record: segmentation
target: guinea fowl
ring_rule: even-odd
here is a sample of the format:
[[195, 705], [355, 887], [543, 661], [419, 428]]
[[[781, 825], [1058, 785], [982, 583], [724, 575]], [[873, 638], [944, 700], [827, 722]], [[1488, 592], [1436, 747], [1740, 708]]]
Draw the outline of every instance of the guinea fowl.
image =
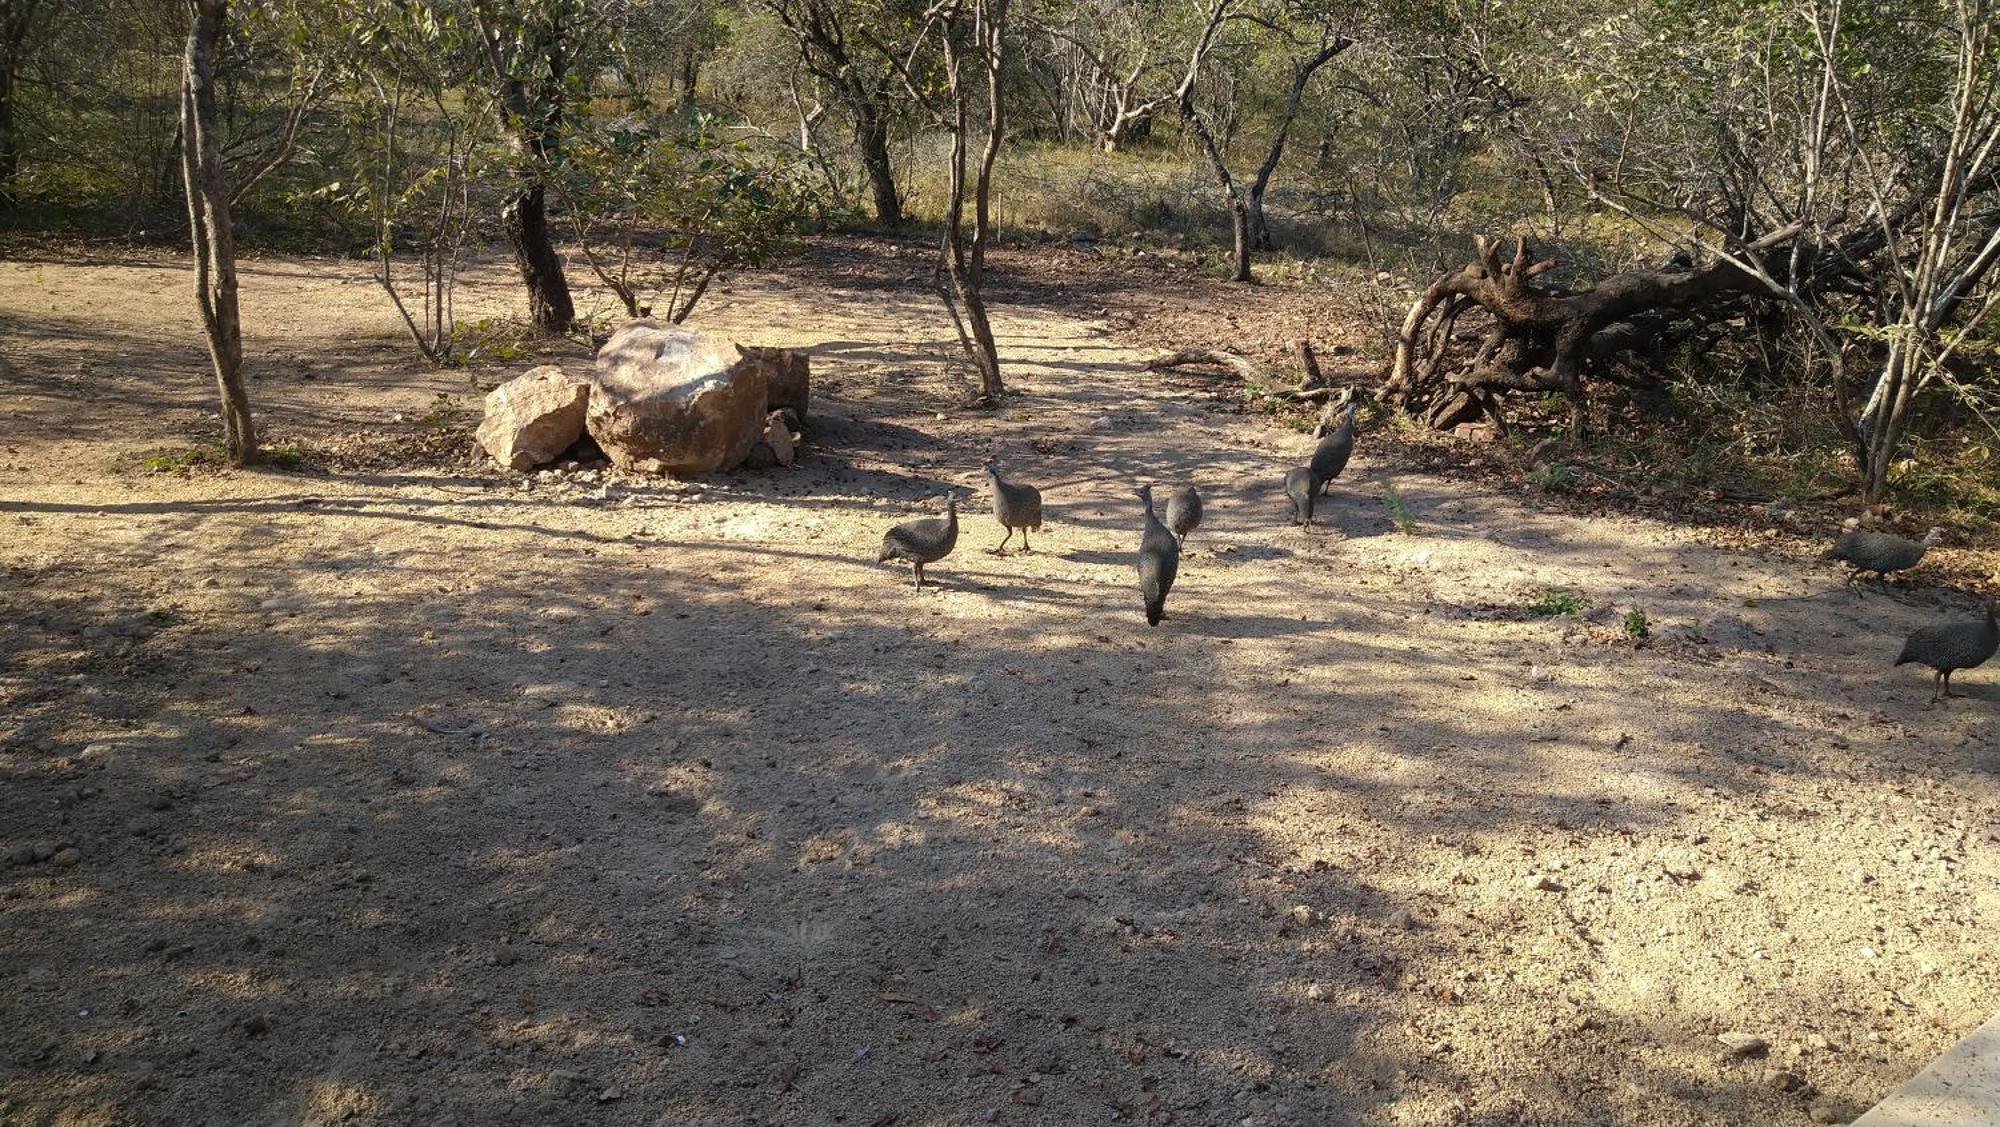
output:
[[1909, 636], [1895, 665], [1914, 663], [1930, 667], [1935, 671], [1933, 701], [1960, 696], [1950, 690], [1950, 677], [1954, 671], [1978, 667], [1991, 658], [2000, 647], [2000, 621], [1996, 621], [1994, 603], [1989, 599], [1983, 620], [1962, 621], [1918, 629]]
[[1180, 552], [1179, 545], [1173, 534], [1155, 515], [1151, 485], [1141, 485], [1135, 492], [1145, 503], [1145, 524], [1137, 560], [1141, 592], [1144, 598], [1146, 619], [1150, 625], [1156, 626], [1164, 616], [1164, 604], [1176, 577]]
[[914, 520], [895, 525], [884, 535], [878, 561], [905, 560], [913, 562], [916, 588], [922, 589], [924, 565], [942, 560], [954, 550], [959, 530], [956, 495], [947, 497], [947, 515], [942, 518], [933, 517]]
[[1191, 484], [1182, 484], [1171, 493], [1166, 503], [1166, 523], [1178, 541], [1184, 546], [1187, 536], [1200, 525], [1203, 513], [1201, 496]]
[[989, 455], [983, 462], [984, 470], [992, 480], [994, 487], [993, 507], [995, 516], [1007, 533], [1001, 544], [990, 551], [1003, 555], [1016, 529], [1021, 533], [1024, 552], [1032, 553], [1027, 534], [1029, 530], [1040, 531], [1042, 524], [1042, 499], [1039, 490], [1033, 486], [1008, 481], [1001, 476], [998, 459]]
[[1342, 472], [1352, 453], [1354, 445], [1354, 424], [1357, 407], [1351, 400], [1346, 406], [1340, 425], [1320, 441], [1313, 454], [1309, 466], [1313, 479], [1315, 492], [1324, 491], [1327, 485]]
[[1940, 541], [1943, 529], [1932, 527], [1922, 541], [1914, 541], [1893, 534], [1861, 530], [1858, 518], [1849, 518], [1843, 525], [1843, 532], [1821, 557], [1840, 560], [1849, 563], [1852, 568], [1847, 578], [1850, 584], [1864, 572], [1874, 572], [1878, 578], [1885, 578], [1888, 573], [1912, 568], [1923, 559], [1929, 549]]
[[1289, 471], [1285, 478], [1285, 491], [1291, 502], [1293, 511], [1293, 523], [1309, 527], [1313, 522], [1315, 499], [1319, 491], [1319, 484], [1314, 478], [1310, 466], [1298, 466]]

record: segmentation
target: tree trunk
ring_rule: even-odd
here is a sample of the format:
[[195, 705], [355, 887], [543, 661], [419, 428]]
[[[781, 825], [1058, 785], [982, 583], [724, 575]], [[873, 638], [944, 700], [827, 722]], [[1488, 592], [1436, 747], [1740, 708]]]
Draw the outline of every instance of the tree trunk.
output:
[[983, 300], [984, 260], [991, 227], [990, 194], [992, 175], [1004, 137], [1004, 32], [1009, 0], [980, 0], [976, 5], [976, 44], [986, 71], [987, 134], [973, 188], [973, 228], [968, 238], [964, 221], [968, 155], [968, 105], [962, 55], [948, 32], [941, 40], [950, 95], [952, 145], [948, 167], [948, 195], [942, 254], [946, 283], [943, 294], [963, 347], [979, 373], [982, 402], [995, 406], [1004, 392], [995, 339]]
[[228, 0], [192, 0], [192, 22], [183, 62], [181, 109], [183, 138], [182, 161], [196, 271], [196, 297], [216, 379], [229, 462], [241, 466], [257, 461], [259, 453], [242, 371], [242, 349], [230, 202], [217, 128], [213, 66], [224, 35]]
[[1231, 281], [1252, 282], [1251, 261], [1254, 241], [1253, 214], [1250, 205], [1232, 192], [1230, 200], [1232, 223], [1233, 249], [1232, 254], [1233, 267]]
[[1253, 250], [1266, 252], [1276, 250], [1276, 245], [1268, 224], [1264, 209], [1264, 185], [1260, 183], [1253, 183], [1247, 202], [1250, 244]]
[[849, 97], [851, 111], [855, 119], [857, 149], [869, 180], [876, 220], [884, 226], [900, 226], [904, 220], [902, 204], [893, 175], [890, 150], [886, 91], [871, 91], [856, 84]]
[[518, 267], [529, 294], [529, 310], [533, 324], [544, 333], [559, 334], [567, 331], [574, 319], [574, 306], [559, 257], [553, 246], [546, 217], [545, 190], [538, 182], [521, 186], [502, 206], [503, 225]]

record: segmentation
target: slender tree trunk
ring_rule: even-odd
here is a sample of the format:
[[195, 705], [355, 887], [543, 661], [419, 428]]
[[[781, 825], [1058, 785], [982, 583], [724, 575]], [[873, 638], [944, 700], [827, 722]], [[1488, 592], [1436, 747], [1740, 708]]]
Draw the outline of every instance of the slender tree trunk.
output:
[[977, 47], [987, 75], [987, 134], [973, 188], [973, 229], [968, 238], [964, 221], [968, 155], [968, 100], [959, 50], [948, 33], [942, 39], [951, 103], [952, 148], [950, 153], [947, 210], [942, 255], [946, 278], [945, 299], [964, 348], [980, 375], [981, 399], [995, 405], [1004, 392], [995, 339], [983, 300], [984, 260], [991, 227], [990, 190], [993, 171], [1004, 136], [1004, 28], [1009, 0], [979, 0], [975, 5]]
[[545, 188], [538, 182], [528, 182], [521, 185], [502, 207], [503, 225], [521, 275], [528, 290], [530, 316], [535, 326], [544, 333], [559, 334], [567, 331], [574, 319], [574, 306], [560, 260], [553, 245], [546, 215]]
[[1278, 120], [1264, 160], [1255, 172], [1247, 193], [1250, 244], [1255, 250], [1268, 251], [1276, 249], [1264, 212], [1264, 200], [1268, 186], [1282, 158], [1290, 130], [1301, 111], [1306, 90], [1316, 72], [1351, 46], [1352, 40], [1337, 36], [1325, 41], [1317, 54], [1294, 62], [1293, 79], [1285, 106]]
[[887, 90], [872, 91], [856, 82], [849, 92], [850, 109], [855, 119], [857, 148], [870, 184], [876, 220], [884, 226], [900, 226], [904, 220], [902, 204], [893, 175], [889, 141]]
[[259, 453], [242, 371], [242, 349], [229, 191], [217, 135], [214, 68], [227, 17], [227, 0], [191, 0], [192, 20], [184, 58], [181, 105], [183, 135], [182, 160], [196, 271], [196, 298], [209, 348], [220, 400], [227, 455], [232, 464], [245, 465], [257, 461]]
[[1261, 213], [1253, 211], [1252, 206], [1241, 197], [1231, 194], [1231, 208], [1233, 245], [1232, 256], [1233, 266], [1231, 281], [1248, 282], [1253, 280], [1251, 269], [1252, 252], [1255, 244], [1255, 225], [1261, 222]]

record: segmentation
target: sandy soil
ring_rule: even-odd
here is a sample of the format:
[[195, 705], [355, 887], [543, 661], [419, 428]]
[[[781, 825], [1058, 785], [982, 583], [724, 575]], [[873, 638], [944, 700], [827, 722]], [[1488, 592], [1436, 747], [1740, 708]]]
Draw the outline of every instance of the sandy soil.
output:
[[[1359, 453], [1315, 533], [1288, 528], [1278, 477], [1308, 440], [1230, 412], [1205, 383], [1136, 372], [1107, 296], [1058, 293], [1004, 308], [999, 326], [1017, 395], [997, 414], [962, 412], [946, 322], [889, 257], [737, 282], [698, 321], [742, 341], [812, 348], [819, 395], [802, 466], [700, 485], [394, 463], [477, 404], [469, 374], [414, 366], [359, 265], [329, 260], [259, 260], [243, 280], [258, 409], [279, 440], [376, 445], [387, 469], [179, 476], [130, 469], [132, 452], [206, 439], [214, 426], [178, 263], [141, 254], [83, 264], [1, 263], [0, 845], [76, 851], [0, 869], [0, 1120], [18, 1124], [251, 1123], [973, 1124], [1761, 1125], [1844, 1120], [2000, 1007], [2000, 751], [1993, 670], [1966, 675], [1967, 700], [1930, 706], [1928, 676], [1887, 667], [1906, 631], [1969, 605], [1927, 588], [1849, 593], [1796, 542], [1725, 552], [1688, 530], [1633, 518], [1565, 515]], [[872, 560], [883, 529], [978, 478], [987, 450], [1046, 492], [1050, 525], [1032, 555], [986, 555], [1001, 533], [980, 511], [929, 591]], [[1145, 627], [1132, 577], [1137, 481], [1186, 478], [1209, 499], [1163, 626]], [[508, 312], [513, 290], [490, 263], [464, 296], [471, 314]], [[1556, 583], [1588, 600], [1578, 619], [1534, 617], [1526, 606]], [[1764, 1056], [1727, 1056], [1724, 1032], [1768, 1038]], [[1641, 647], [1620, 626], [1634, 607], [1652, 624]]]

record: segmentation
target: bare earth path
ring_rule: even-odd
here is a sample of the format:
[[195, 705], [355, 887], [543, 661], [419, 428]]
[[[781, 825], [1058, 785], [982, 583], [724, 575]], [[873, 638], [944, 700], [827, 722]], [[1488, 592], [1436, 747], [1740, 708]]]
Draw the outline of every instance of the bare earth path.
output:
[[[1967, 607], [1927, 591], [1844, 593], [1836, 573], [1786, 552], [1735, 554], [1643, 520], [1552, 516], [1439, 479], [1394, 475], [1362, 450], [1311, 535], [1288, 528], [1276, 480], [1307, 440], [1212, 408], [1202, 388], [1139, 372], [1084, 310], [1004, 309], [999, 328], [1019, 396], [994, 416], [954, 410], [947, 325], [925, 295], [773, 278], [741, 282], [697, 319], [739, 341], [811, 347], [819, 391], [803, 466], [689, 488], [653, 482], [428, 470], [178, 477], [116, 469], [119, 453], [204, 437], [208, 399], [177, 265], [1, 263], [0, 846], [73, 845], [78, 855], [0, 868], [0, 1121], [38, 1123], [1185, 1124], [1786, 1124], [1854, 1115], [2000, 1006], [2000, 691], [1990, 668], [1963, 678], [1970, 699], [1929, 707], [1927, 675], [1887, 669], [1905, 630]], [[417, 371], [355, 263], [271, 260], [244, 278], [258, 405], [281, 438], [477, 403], [463, 373]], [[1137, 480], [1186, 477], [1209, 499], [1163, 626], [1145, 628], [1132, 578]], [[922, 594], [872, 559], [882, 531], [956, 486], [979, 490], [960, 549]], [[997, 558], [977, 461], [991, 449], [1048, 496], [1049, 528], [1032, 555]], [[1589, 600], [1582, 622], [1523, 614], [1542, 587], [1566, 583]], [[474, 311], [505, 312], [513, 292], [495, 267], [466, 295]], [[1768, 1056], [1725, 1058], [1717, 1034], [1766, 1036]], [[1635, 650], [1619, 624], [1637, 606], [1655, 635]], [[1393, 487], [1416, 526], [1399, 532], [1385, 497]]]

